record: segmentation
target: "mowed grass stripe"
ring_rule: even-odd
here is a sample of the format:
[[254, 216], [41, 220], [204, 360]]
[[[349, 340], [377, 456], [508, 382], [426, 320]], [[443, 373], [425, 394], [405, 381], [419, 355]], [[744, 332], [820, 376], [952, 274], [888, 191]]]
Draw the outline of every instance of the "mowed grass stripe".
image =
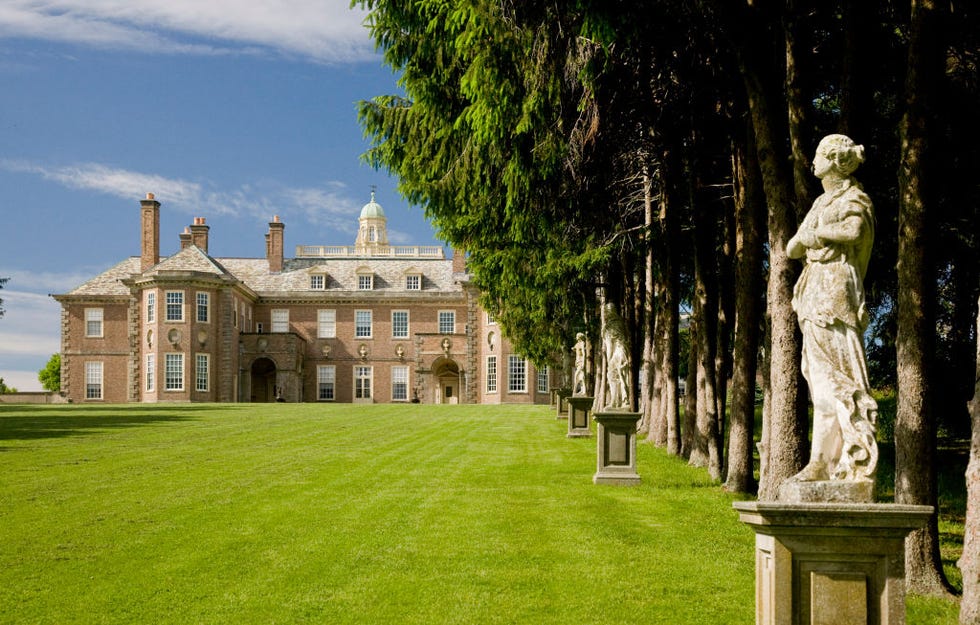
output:
[[565, 438], [566, 424], [545, 407], [286, 405], [247, 406], [142, 406], [0, 407], [0, 623], [749, 623], [753, 621], [753, 536], [731, 509], [732, 498], [710, 483], [705, 473], [641, 444], [638, 467], [644, 484], [633, 488], [594, 486], [595, 440]]

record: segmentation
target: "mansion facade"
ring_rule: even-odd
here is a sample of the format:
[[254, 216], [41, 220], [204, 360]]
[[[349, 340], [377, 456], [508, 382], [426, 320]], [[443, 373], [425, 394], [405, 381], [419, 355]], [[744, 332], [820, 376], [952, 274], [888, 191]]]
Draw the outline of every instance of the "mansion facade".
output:
[[528, 360], [513, 351], [492, 318], [481, 309], [461, 252], [448, 259], [440, 246], [395, 246], [388, 243], [385, 211], [372, 199], [362, 208], [355, 245], [297, 246], [294, 259], [284, 257], [284, 224], [277, 215], [268, 225], [264, 258], [213, 258], [208, 249], [209, 227], [200, 216], [179, 235], [179, 251], [163, 259], [160, 255], [160, 204], [150, 193], [140, 202], [141, 254], [123, 261], [66, 294], [52, 296], [62, 305], [62, 392], [72, 402], [302, 402], [549, 403], [552, 383], [548, 369], [536, 370]]

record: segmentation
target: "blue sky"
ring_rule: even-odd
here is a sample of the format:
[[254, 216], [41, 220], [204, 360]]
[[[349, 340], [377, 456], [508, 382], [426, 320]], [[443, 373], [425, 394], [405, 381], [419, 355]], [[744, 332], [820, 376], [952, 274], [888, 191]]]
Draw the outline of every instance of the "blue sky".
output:
[[139, 255], [139, 200], [151, 191], [161, 203], [161, 254], [168, 255], [177, 250], [179, 232], [199, 216], [211, 226], [209, 248], [213, 256], [263, 256], [267, 222], [277, 213], [285, 223], [287, 256], [298, 244], [353, 244], [359, 208], [369, 200], [372, 184], [389, 220], [389, 236], [394, 243], [437, 244], [420, 208], [409, 206], [397, 193], [395, 180], [359, 161], [368, 144], [356, 119], [355, 102], [398, 91], [394, 74], [383, 65], [363, 24], [364, 12], [349, 9], [345, 0], [5, 0], [0, 8], [0, 277], [11, 278], [0, 293], [6, 313], [0, 321], [0, 377], [20, 390], [41, 390], [35, 374], [59, 348], [60, 307], [47, 294], [66, 292], [128, 256]]

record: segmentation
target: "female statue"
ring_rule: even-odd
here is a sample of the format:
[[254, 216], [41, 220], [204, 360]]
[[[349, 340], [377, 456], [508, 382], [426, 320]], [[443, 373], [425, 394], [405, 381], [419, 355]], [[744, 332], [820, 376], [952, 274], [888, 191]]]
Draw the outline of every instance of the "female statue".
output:
[[606, 366], [605, 379], [608, 393], [606, 407], [614, 409], [630, 409], [630, 366], [625, 324], [612, 303], [605, 304], [604, 315], [604, 325], [602, 329], [603, 352], [605, 357]]
[[864, 159], [864, 148], [843, 135], [828, 135], [818, 144], [812, 170], [821, 181], [824, 191], [816, 200], [787, 247], [788, 257], [804, 259], [804, 269], [794, 288], [792, 304], [797, 314], [803, 337], [802, 371], [808, 383], [814, 408], [811, 457], [807, 466], [791, 480], [795, 481], [840, 480], [873, 480], [878, 454], [875, 436], [877, 404], [870, 394], [863, 336], [868, 323], [863, 284], [874, 236], [874, 221], [872, 203], [852, 174]]

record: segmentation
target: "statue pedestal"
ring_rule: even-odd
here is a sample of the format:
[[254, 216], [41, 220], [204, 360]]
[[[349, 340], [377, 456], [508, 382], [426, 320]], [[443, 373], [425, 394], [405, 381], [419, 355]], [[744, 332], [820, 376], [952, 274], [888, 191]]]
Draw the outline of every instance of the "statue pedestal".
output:
[[592, 479], [595, 484], [633, 485], [640, 483], [640, 477], [636, 471], [636, 427], [641, 413], [626, 411], [604, 411], [593, 414], [597, 425], [597, 471]]
[[591, 437], [592, 435], [590, 428], [590, 412], [594, 401], [594, 397], [578, 396], [574, 395], [568, 398], [569, 411], [568, 416], [568, 426], [567, 437], [571, 438], [586, 437]]
[[555, 391], [556, 401], [555, 405], [556, 407], [556, 419], [568, 419], [568, 399], [571, 395], [571, 391], [566, 388], [562, 388]]
[[751, 526], [756, 533], [756, 625], [835, 625], [857, 623], [871, 625], [905, 625], [904, 542], [909, 532], [925, 525], [934, 510], [931, 506], [855, 503], [795, 503], [742, 501], [733, 503], [741, 521]]

